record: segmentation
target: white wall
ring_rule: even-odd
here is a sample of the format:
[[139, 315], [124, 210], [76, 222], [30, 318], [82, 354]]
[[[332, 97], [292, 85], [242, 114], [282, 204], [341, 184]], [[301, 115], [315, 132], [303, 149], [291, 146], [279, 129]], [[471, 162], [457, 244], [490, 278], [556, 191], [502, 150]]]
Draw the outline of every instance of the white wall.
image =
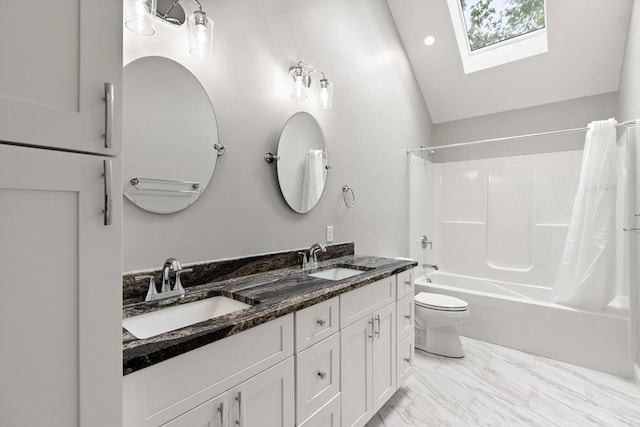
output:
[[[630, 21], [620, 79], [618, 111], [618, 116], [620, 120], [640, 119], [640, 0], [634, 0]], [[640, 282], [638, 279], [640, 266], [636, 261], [636, 271], [631, 271], [630, 305], [636, 307], [636, 310], [631, 310], [632, 358], [636, 363], [640, 363], [640, 353], [637, 349], [638, 342], [640, 342], [640, 299], [638, 298]], [[635, 212], [640, 212], [640, 173], [637, 168], [640, 163], [640, 150], [636, 149], [636, 189]], [[630, 257], [633, 261], [637, 260], [637, 251], [640, 234], [628, 235], [632, 248]], [[637, 128], [632, 131], [636, 136], [636, 148], [639, 141], [640, 132]]]
[[[434, 125], [433, 139], [435, 145], [446, 145], [455, 143], [573, 128], [585, 127], [591, 121], [616, 117], [617, 93], [608, 93], [533, 107], [526, 108]], [[463, 160], [583, 149], [586, 132], [526, 139], [513, 139], [505, 141], [469, 147], [443, 150], [432, 159], [436, 162], [458, 160]]]
[[[125, 30], [125, 62], [140, 55], [163, 55], [178, 60], [199, 78], [210, 95], [217, 115], [221, 141], [227, 146], [226, 154], [218, 160], [212, 183], [200, 200], [183, 212], [164, 216], [147, 213], [126, 201], [124, 211], [124, 270], [129, 271], [158, 267], [169, 255], [190, 262], [307, 246], [316, 241], [324, 242], [326, 224], [334, 226], [335, 241], [355, 241], [357, 253], [387, 256], [408, 255], [408, 163], [404, 148], [430, 144], [431, 121], [384, 0], [338, 0], [312, 1], [274, 0], [203, 0], [203, 7], [215, 21], [214, 59], [201, 61], [188, 57], [184, 29], [169, 29], [165, 24], [157, 26], [157, 34], [151, 37], [136, 36]], [[288, 117], [300, 110], [308, 111], [317, 118], [324, 130], [329, 150], [330, 171], [324, 195], [314, 210], [303, 216], [288, 208], [279, 191], [275, 167], [264, 162], [263, 154], [276, 150], [280, 130]], [[320, 67], [334, 84], [334, 101], [332, 110], [325, 111], [307, 101], [296, 104], [290, 97], [286, 70], [299, 59]], [[342, 201], [342, 184], [351, 185], [356, 195], [356, 207], [348, 210]]]

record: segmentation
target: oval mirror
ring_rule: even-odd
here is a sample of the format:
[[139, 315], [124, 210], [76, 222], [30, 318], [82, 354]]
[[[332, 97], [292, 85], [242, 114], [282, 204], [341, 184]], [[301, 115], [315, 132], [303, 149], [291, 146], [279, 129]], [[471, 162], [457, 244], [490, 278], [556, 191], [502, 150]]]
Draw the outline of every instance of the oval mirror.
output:
[[284, 198], [290, 207], [298, 213], [305, 213], [310, 211], [319, 201], [324, 189], [327, 176], [327, 148], [323, 132], [317, 120], [307, 112], [299, 112], [291, 116], [285, 124], [280, 136], [277, 153], [277, 172], [279, 185]]
[[139, 207], [151, 212], [166, 214], [180, 211], [193, 204], [206, 189], [213, 175], [217, 158], [218, 131], [215, 113], [208, 95], [196, 77], [182, 65], [168, 58], [152, 56], [137, 59], [124, 67], [123, 83], [123, 183], [125, 196]]

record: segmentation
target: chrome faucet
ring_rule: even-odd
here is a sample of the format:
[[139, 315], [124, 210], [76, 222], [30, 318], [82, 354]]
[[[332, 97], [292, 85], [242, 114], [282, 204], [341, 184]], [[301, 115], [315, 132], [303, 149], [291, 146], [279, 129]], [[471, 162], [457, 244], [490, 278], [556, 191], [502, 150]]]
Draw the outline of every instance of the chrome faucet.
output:
[[[160, 291], [157, 291], [154, 280], [154, 277], [149, 275], [141, 276], [134, 278], [138, 280], [150, 279], [149, 288], [144, 302], [146, 302], [178, 296], [182, 297], [186, 292], [181, 282], [180, 278], [181, 274], [185, 273], [192, 272], [192, 268], [184, 269], [176, 258], [170, 258], [165, 261], [162, 270], [162, 282]], [[171, 285], [171, 272], [173, 272], [175, 277], [173, 288]]]
[[430, 268], [437, 271], [439, 270], [439, 268], [437, 264], [425, 264], [427, 263], [421, 265], [423, 266], [421, 267], [426, 268]]
[[319, 243], [315, 243], [310, 247], [309, 251], [309, 255], [308, 266], [311, 267], [316, 267], [317, 265], [317, 253], [320, 252], [327, 252], [327, 250], [325, 246]]

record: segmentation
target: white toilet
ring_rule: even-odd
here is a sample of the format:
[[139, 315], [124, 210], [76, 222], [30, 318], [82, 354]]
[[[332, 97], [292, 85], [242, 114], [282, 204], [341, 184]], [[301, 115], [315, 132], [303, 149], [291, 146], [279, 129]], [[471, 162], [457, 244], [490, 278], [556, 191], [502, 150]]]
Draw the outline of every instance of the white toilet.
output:
[[456, 325], [465, 322], [470, 314], [467, 302], [458, 298], [440, 294], [421, 292], [415, 295], [415, 320], [416, 326], [415, 347], [430, 353], [447, 357], [462, 358], [464, 354]]

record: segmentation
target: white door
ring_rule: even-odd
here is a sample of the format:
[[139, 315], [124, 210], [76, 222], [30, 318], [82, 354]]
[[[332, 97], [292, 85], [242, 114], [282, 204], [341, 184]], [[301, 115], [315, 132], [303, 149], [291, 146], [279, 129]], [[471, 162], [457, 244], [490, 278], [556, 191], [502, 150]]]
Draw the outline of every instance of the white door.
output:
[[294, 372], [294, 358], [290, 357], [277, 365], [257, 375], [235, 387], [229, 391], [230, 414], [229, 415], [230, 425], [240, 427], [293, 427], [295, 423]]
[[162, 426], [164, 427], [228, 427], [228, 393], [223, 393], [167, 423]]
[[[105, 182], [103, 157], [0, 145], [0, 426], [111, 427], [121, 425], [122, 351], [121, 307], [121, 230], [122, 196], [113, 195], [112, 225], [104, 225]], [[110, 159], [112, 166], [112, 188], [120, 189], [120, 160]]]
[[[105, 83], [113, 84], [114, 90], [113, 119], [121, 112], [122, 66], [122, 0], [63, 0], [53, 1], [31, 0], [1, 0], [0, 8], [0, 141], [21, 143], [116, 155], [120, 155], [120, 120], [114, 120], [107, 126], [107, 112], [110, 108], [105, 100]], [[104, 133], [111, 134], [112, 148], [105, 147]]]
[[341, 330], [340, 344], [341, 352], [340, 364], [341, 368], [341, 388], [342, 404], [341, 425], [345, 427], [362, 426], [373, 416], [372, 407], [371, 381], [372, 359], [373, 317], [369, 315]]
[[377, 412], [380, 408], [396, 391], [396, 351], [397, 345], [396, 341], [395, 308], [395, 303], [392, 303], [374, 313], [373, 318], [374, 322], [373, 347], [372, 393], [373, 403], [373, 413]]

